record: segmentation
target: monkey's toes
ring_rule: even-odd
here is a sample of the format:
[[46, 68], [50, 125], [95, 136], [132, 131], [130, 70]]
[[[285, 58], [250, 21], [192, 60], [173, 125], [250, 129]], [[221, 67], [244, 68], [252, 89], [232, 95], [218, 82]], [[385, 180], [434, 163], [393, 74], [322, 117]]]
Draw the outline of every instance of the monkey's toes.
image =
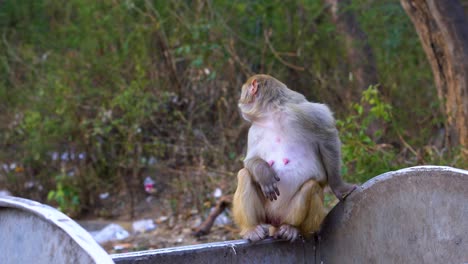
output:
[[274, 236], [275, 236], [275, 238], [283, 239], [287, 240], [291, 242], [295, 241], [299, 235], [299, 230], [296, 228], [290, 225], [284, 224], [286, 225], [281, 225], [280, 227]]
[[244, 234], [243, 238], [248, 240], [252, 242], [256, 242], [263, 239], [267, 236], [267, 231], [260, 225], [259, 225], [254, 228], [248, 231]]

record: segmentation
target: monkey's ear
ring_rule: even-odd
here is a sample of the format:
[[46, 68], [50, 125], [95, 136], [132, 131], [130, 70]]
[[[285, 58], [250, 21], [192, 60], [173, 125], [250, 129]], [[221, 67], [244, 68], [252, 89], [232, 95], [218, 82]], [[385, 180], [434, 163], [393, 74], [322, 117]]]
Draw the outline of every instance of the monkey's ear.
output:
[[256, 79], [253, 79], [249, 87], [249, 92], [251, 95], [255, 95], [257, 92], [258, 87], [258, 83]]

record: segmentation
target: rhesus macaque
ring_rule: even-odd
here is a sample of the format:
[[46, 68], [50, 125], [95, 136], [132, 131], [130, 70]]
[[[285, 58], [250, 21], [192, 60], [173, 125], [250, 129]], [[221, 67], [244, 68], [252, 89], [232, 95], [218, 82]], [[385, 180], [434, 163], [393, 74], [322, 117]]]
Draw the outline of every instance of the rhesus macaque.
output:
[[[327, 183], [341, 201], [357, 187], [344, 182], [340, 175], [341, 157], [340, 142], [332, 113], [326, 105], [308, 102], [303, 95], [290, 89], [283, 83], [268, 75], [254, 75], [243, 85], [239, 105], [243, 118], [252, 123], [248, 135], [248, 147], [243, 169], [238, 172], [238, 184], [233, 201], [233, 210], [234, 220], [240, 228], [242, 237], [251, 241], [257, 241], [263, 239], [268, 235], [292, 241], [300, 235], [308, 238], [312, 232], [317, 231], [325, 215], [323, 203], [323, 189]], [[263, 228], [264, 224], [270, 224], [269, 232]]]

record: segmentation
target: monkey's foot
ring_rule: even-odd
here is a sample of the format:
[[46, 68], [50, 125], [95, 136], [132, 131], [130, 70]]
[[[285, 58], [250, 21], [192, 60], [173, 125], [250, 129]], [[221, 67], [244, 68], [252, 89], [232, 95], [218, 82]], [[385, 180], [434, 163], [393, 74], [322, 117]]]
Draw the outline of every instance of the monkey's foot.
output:
[[259, 225], [254, 228], [245, 232], [243, 236], [243, 238], [248, 240], [252, 242], [255, 242], [263, 239], [266, 238], [267, 234], [267, 231], [260, 225]]
[[350, 195], [358, 186], [353, 184], [347, 184], [335, 190], [334, 189], [334, 193], [339, 200], [342, 201], [346, 199], [346, 197]]
[[283, 239], [288, 240], [291, 242], [295, 241], [299, 235], [299, 231], [297, 228], [287, 224], [282, 224], [284, 225], [281, 225], [274, 235], [275, 238]]

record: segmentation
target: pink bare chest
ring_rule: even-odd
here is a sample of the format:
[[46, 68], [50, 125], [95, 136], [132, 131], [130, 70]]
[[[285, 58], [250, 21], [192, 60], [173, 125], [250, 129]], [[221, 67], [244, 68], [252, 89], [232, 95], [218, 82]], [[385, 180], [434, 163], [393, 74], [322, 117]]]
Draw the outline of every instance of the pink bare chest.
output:
[[259, 135], [259, 144], [260, 146], [258, 155], [263, 159], [278, 173], [284, 172], [290, 175], [299, 173], [304, 174], [303, 170], [310, 166], [310, 161], [315, 158], [314, 151], [313, 142], [308, 141], [297, 137], [291, 137], [283, 133], [279, 133], [275, 131], [265, 131]]

